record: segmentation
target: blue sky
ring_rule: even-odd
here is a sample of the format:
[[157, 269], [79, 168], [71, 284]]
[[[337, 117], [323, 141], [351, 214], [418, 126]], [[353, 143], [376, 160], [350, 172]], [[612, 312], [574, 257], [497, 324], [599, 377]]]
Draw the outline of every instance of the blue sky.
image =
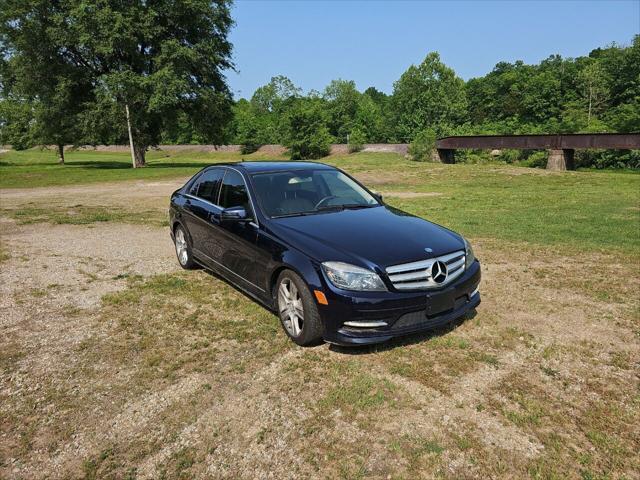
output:
[[236, 22], [231, 38], [234, 45], [234, 57], [238, 73], [229, 72], [228, 78], [235, 97], [250, 97], [254, 90], [279, 74], [286, 75], [305, 91], [312, 89], [322, 90], [332, 79], [341, 78], [355, 81], [360, 90], [373, 86], [388, 93], [392, 91], [393, 83], [412, 64], [420, 63], [429, 51], [438, 51], [445, 63], [464, 79], [486, 74], [500, 61], [522, 60], [528, 63], [536, 63], [552, 54], [573, 57], [588, 54], [590, 50], [614, 42], [628, 45], [634, 34], [640, 33], [640, 0], [578, 1], [320, 1], [261, 1], [237, 0], [233, 8], [233, 16]]

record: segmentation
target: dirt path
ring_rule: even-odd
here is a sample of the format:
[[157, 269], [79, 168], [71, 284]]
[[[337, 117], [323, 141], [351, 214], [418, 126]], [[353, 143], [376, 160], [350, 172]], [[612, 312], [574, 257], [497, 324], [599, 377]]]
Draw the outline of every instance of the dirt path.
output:
[[97, 206], [110, 205], [133, 208], [150, 205], [158, 207], [168, 205], [168, 200], [171, 193], [182, 186], [189, 178], [172, 179], [152, 181], [128, 181], [72, 186], [46, 187], [26, 189], [0, 189], [0, 207], [9, 207], [31, 203], [40, 204], [47, 202], [57, 205], [65, 204], [70, 206], [79, 204], [91, 206]]

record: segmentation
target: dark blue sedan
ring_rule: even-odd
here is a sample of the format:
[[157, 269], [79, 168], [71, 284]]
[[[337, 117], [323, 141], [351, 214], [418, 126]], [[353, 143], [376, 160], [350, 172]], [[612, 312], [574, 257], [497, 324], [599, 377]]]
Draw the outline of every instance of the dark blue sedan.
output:
[[183, 269], [201, 266], [214, 271], [279, 315], [285, 332], [299, 345], [313, 345], [323, 340], [341, 345], [368, 344], [386, 341], [394, 337], [437, 328], [455, 320], [479, 304], [480, 266], [469, 243], [457, 233], [384, 204], [380, 197], [340, 170], [320, 163], [302, 162], [244, 162], [213, 165], [202, 170], [171, 196], [170, 225], [178, 259]]

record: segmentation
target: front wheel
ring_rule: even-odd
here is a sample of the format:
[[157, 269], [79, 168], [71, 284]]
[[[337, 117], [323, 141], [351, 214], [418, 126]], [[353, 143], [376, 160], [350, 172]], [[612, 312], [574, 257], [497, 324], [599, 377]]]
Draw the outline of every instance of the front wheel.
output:
[[175, 228], [174, 235], [174, 239], [176, 254], [182, 268], [187, 269], [193, 269], [196, 265], [193, 259], [192, 254], [187, 235], [184, 229], [180, 224]]
[[291, 271], [285, 270], [279, 275], [276, 292], [278, 313], [285, 332], [295, 343], [301, 346], [316, 345], [322, 341], [322, 324], [316, 304], [306, 284], [298, 275]]

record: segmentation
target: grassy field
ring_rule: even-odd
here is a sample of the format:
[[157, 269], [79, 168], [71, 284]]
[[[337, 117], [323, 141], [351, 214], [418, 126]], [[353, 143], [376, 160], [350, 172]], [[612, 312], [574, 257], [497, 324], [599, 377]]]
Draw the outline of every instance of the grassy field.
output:
[[[470, 236], [495, 238], [509, 241], [561, 246], [565, 249], [577, 253], [583, 250], [606, 252], [610, 250], [637, 253], [640, 218], [640, 176], [632, 173], [588, 172], [549, 173], [543, 170], [492, 165], [446, 165], [409, 162], [397, 154], [361, 154], [329, 157], [323, 160], [355, 175], [371, 188], [385, 192], [391, 205], [424, 217]], [[182, 152], [178, 153], [150, 152], [148, 167], [141, 169], [131, 169], [127, 153], [70, 152], [65, 166], [57, 166], [54, 152], [31, 150], [20, 152], [10, 152], [0, 155], [0, 188], [24, 188], [132, 180], [146, 180], [188, 176], [206, 165], [221, 161], [264, 160], [264, 156], [221, 153]], [[52, 216], [57, 223], [82, 222], [82, 218], [109, 219], [109, 213], [98, 209], [88, 214], [71, 216], [52, 210], [48, 212], [32, 211], [15, 212], [24, 223], [43, 214]], [[112, 216], [123, 216], [122, 212], [114, 211]], [[130, 216], [141, 217], [138, 211]]]
[[58, 165], [55, 153], [50, 150], [32, 149], [25, 151], [10, 151], [0, 155], [0, 188], [14, 188], [47, 186], [143, 179], [157, 179], [180, 176], [186, 176], [215, 161], [240, 161], [242, 157], [253, 159], [266, 159], [259, 153], [243, 156], [238, 153], [213, 153], [191, 152], [170, 153], [161, 151], [150, 151], [147, 155], [147, 168], [132, 170], [130, 156], [125, 152], [70, 151], [66, 153], [66, 161], [64, 166]]
[[129, 170], [127, 154], [69, 153], [67, 166], [57, 166], [52, 152], [28, 152], [0, 154], [0, 409], [0, 478], [291, 478], [394, 479], [435, 478], [634, 479], [640, 467], [640, 393], [640, 175], [597, 171], [557, 173], [503, 165], [446, 165], [410, 162], [395, 154], [360, 154], [325, 158], [384, 195], [388, 203], [460, 231], [472, 241], [483, 266], [482, 303], [477, 311], [448, 329], [371, 348], [350, 350], [324, 346], [307, 349], [296, 348], [283, 333], [277, 318], [225, 282], [202, 270], [185, 272], [178, 268], [166, 228], [167, 197], [181, 180], [208, 163], [239, 159], [239, 154], [151, 154], [147, 169]]

